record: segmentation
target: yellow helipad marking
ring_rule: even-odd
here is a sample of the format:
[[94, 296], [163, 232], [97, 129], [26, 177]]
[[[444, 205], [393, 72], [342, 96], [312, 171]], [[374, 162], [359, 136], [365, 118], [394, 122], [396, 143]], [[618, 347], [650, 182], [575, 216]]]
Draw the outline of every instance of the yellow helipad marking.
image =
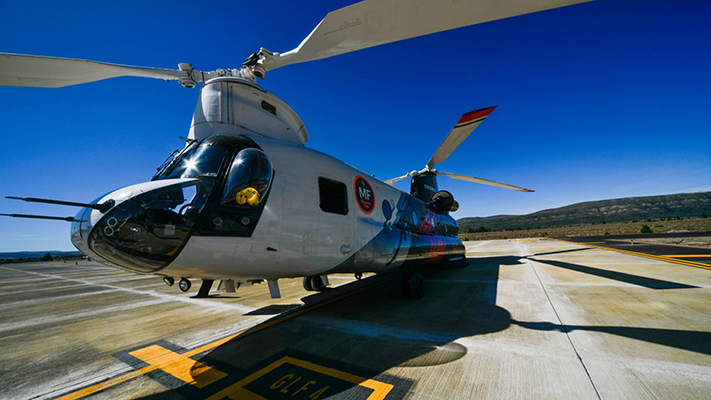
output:
[[[333, 298], [298, 310], [272, 320], [263, 323], [246, 330], [191, 350], [181, 355], [186, 358], [211, 350], [239, 337], [248, 335], [262, 330], [295, 317], [322, 307], [342, 299], [356, 294], [394, 279], [392, 277], [375, 283], [372, 285], [368, 285], [348, 293], [342, 296]], [[128, 372], [122, 375], [116, 377], [57, 398], [54, 400], [75, 400], [83, 398], [129, 381], [140, 376], [151, 372], [160, 368], [153, 364], [137, 370]]]
[[142, 349], [134, 351], [129, 354], [144, 361], [185, 382], [200, 388], [202, 388], [223, 378], [228, 374], [191, 359], [187, 356], [175, 353], [157, 345], [153, 345]]
[[76, 391], [55, 399], [56, 400], [73, 400], [82, 398], [131, 380], [156, 369], [154, 366], [148, 366], [138, 370], [130, 372], [89, 387]]
[[694, 267], [707, 269], [711, 270], [711, 265], [707, 264], [690, 261], [683, 260], [679, 260], [668, 256], [658, 256], [647, 254], [612, 248], [600, 246], [593, 245], [589, 243], [583, 242], [574, 242], [555, 238], [551, 238], [552, 240], [556, 240], [561, 242], [575, 244], [587, 247], [595, 248], [603, 250], [612, 251], [624, 254], [642, 257], [668, 262]]
[[701, 255], [697, 254], [695, 255], [664, 255], [664, 257], [677, 258], [711, 258], [711, 255]]
[[[366, 400], [383, 400], [390, 392], [394, 386], [389, 384], [370, 379], [367, 379], [341, 371], [286, 356], [238, 382], [208, 398], [205, 400], [221, 400], [226, 397], [233, 400], [252, 399], [265, 399], [261, 396], [257, 395], [244, 388], [244, 386], [262, 377], [282, 365], [287, 364], [295, 365], [321, 374], [326, 375], [374, 390]], [[318, 398], [320, 394], [324, 394], [329, 386], [316, 391], [308, 397], [314, 400]], [[295, 388], [291, 396], [298, 394], [302, 389], [307, 391], [309, 383], [307, 383], [299, 389]], [[270, 389], [281, 389], [280, 382], [276, 382]], [[289, 393], [282, 388], [281, 393]], [[317, 386], [312, 389], [318, 389]]]

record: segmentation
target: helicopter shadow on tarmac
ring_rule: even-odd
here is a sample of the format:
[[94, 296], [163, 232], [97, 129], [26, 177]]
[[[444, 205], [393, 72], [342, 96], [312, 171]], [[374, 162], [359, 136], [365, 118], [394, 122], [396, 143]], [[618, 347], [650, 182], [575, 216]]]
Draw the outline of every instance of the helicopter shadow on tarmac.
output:
[[[467, 268], [434, 266], [421, 270], [429, 287], [425, 299], [416, 300], [397, 298], [393, 279], [374, 277], [383, 281], [373, 286], [368, 278], [303, 298], [307, 312], [274, 324], [263, 323], [264, 328], [248, 335], [238, 337], [212, 350], [198, 361], [228, 375], [203, 389], [184, 383], [159, 370], [148, 375], [172, 390], [144, 398], [149, 399], [176, 398], [246, 398], [244, 390], [268, 399], [287, 398], [366, 398], [379, 388], [385, 388], [385, 399], [401, 399], [408, 391], [413, 382], [387, 375], [385, 371], [397, 366], [413, 367], [446, 364], [461, 358], [468, 352], [465, 347], [455, 342], [458, 338], [474, 336], [503, 330], [510, 326], [511, 315], [505, 309], [495, 306], [499, 267], [498, 260], [492, 264], [478, 261]], [[314, 383], [299, 391], [310, 381]], [[328, 386], [324, 393], [317, 392]]]
[[[399, 399], [405, 396], [414, 382], [388, 375], [386, 371], [394, 367], [423, 367], [450, 363], [466, 356], [467, 350], [456, 339], [502, 331], [513, 325], [540, 331], [556, 330], [567, 333], [576, 330], [600, 332], [711, 355], [711, 333], [611, 326], [569, 326], [545, 322], [515, 321], [507, 310], [496, 305], [497, 288], [500, 270], [509, 266], [520, 266], [533, 257], [504, 256], [484, 258], [469, 258], [469, 267], [431, 267], [421, 271], [428, 283], [428, 292], [423, 300], [400, 299], [396, 296], [392, 280], [363, 289], [358, 288], [367, 279], [304, 298], [305, 307], [313, 307], [307, 312], [275, 323], [265, 322], [257, 332], [235, 338], [216, 348], [201, 358], [200, 362], [225, 373], [226, 377], [204, 388], [197, 388], [157, 371], [151, 376], [172, 390], [143, 398], [150, 399], [174, 398], [237, 399], [256, 394], [267, 399], [291, 398], [295, 399], [335, 398], [364, 399], [380, 390], [383, 399]], [[626, 274], [615, 275], [596, 268], [567, 263], [535, 260], [548, 265], [619, 280], [654, 289], [673, 287], [680, 284], [663, 281], [652, 282]]]

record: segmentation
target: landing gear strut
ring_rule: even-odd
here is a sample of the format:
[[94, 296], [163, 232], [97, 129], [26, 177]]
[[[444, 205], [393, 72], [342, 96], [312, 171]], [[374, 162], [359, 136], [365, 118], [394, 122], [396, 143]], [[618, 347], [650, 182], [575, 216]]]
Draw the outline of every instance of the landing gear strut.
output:
[[202, 283], [197, 295], [194, 296], [194, 298], [205, 298], [209, 297], [209, 292], [214, 282], [214, 280], [210, 279], [204, 279], [203, 278]]

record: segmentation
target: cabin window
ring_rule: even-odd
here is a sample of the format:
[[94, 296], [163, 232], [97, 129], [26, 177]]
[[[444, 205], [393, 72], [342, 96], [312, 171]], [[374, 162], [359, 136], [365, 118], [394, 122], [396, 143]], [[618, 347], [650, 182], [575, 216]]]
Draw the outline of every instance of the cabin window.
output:
[[319, 187], [320, 207], [323, 212], [332, 213], [343, 215], [348, 215], [347, 189], [346, 184], [326, 178], [318, 178]]

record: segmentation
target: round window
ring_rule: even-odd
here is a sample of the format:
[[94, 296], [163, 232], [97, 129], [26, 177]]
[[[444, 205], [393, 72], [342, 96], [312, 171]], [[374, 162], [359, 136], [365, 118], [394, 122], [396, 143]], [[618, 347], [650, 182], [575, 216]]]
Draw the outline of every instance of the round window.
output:
[[390, 220], [392, 216], [392, 208], [389, 201], [385, 200], [384, 200], [382, 204], [382, 206], [383, 214], [386, 220]]

